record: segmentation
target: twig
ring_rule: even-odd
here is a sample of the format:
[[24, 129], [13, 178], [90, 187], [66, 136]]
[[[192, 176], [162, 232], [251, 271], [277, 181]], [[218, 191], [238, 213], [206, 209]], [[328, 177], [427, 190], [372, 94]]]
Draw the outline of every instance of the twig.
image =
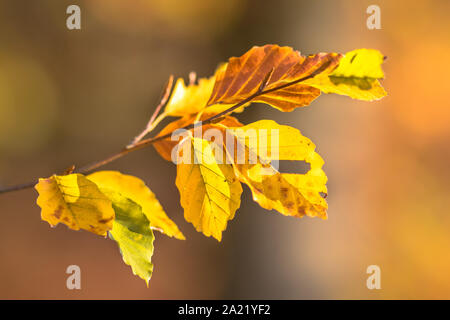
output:
[[196, 81], [197, 77], [197, 76], [196, 72], [192, 71], [189, 74], [189, 85], [194, 85]]
[[16, 185], [14, 186], [3, 188], [0, 189], [0, 194], [5, 193], [22, 190], [26, 189], [31, 188], [37, 183], [37, 181], [33, 181], [28, 183]]
[[[203, 121], [201, 125], [213, 123], [217, 119], [222, 117], [228, 114], [259, 96], [288, 87], [316, 76], [329, 66], [330, 62], [327, 62], [309, 75], [299, 79], [270, 89], [264, 90], [267, 85], [273, 71], [271, 70], [268, 75], [265, 76], [260, 86], [256, 92], [250, 96], [222, 112], [215, 115]], [[126, 155], [131, 152], [139, 150], [156, 142], [163, 140], [172, 136], [173, 132], [181, 129], [188, 130], [193, 129], [195, 124], [191, 124], [184, 127], [175, 129], [175, 130], [167, 134], [161, 136], [157, 136], [143, 140], [129, 147], [124, 148], [119, 152], [103, 160], [85, 166], [74, 172], [77, 173], [87, 174], [96, 169], [112, 162]], [[28, 183], [0, 189], [0, 194], [29, 188], [33, 187], [36, 183], [35, 181]]]
[[167, 103], [172, 91], [174, 78], [171, 74], [161, 95], [160, 102], [156, 108], [149, 121], [146, 127], [139, 135], [135, 137], [132, 143], [126, 147], [129, 148], [141, 141], [143, 137], [153, 130], [165, 116], [164, 112], [160, 117], [157, 117], [160, 111]]

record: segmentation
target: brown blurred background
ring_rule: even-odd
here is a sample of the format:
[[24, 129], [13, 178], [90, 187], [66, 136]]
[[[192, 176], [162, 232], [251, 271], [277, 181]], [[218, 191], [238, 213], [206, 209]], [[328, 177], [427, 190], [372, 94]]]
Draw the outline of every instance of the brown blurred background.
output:
[[[292, 46], [304, 54], [329, 51], [342, 52], [364, 47], [380, 49], [386, 56], [384, 85], [390, 95], [381, 101], [367, 104], [337, 95], [324, 95], [311, 105], [288, 114], [263, 105], [254, 105], [238, 117], [245, 124], [265, 117], [297, 127], [314, 142], [325, 161], [325, 170], [329, 178], [329, 220], [290, 218], [262, 209], [252, 201], [249, 190], [245, 189], [242, 206], [225, 232], [221, 244], [194, 231], [193, 226], [184, 221], [175, 184], [175, 166], [161, 159], [152, 147], [132, 154], [106, 167], [142, 177], [157, 195], [169, 216], [175, 220], [189, 240], [179, 241], [157, 234], [154, 262], [155, 268], [149, 288], [123, 263], [115, 243], [85, 232], [74, 232], [61, 225], [53, 229], [40, 219], [40, 211], [35, 202], [37, 194], [33, 189], [0, 196], [0, 298], [15, 299], [129, 298], [140, 299], [242, 299], [307, 299], [450, 298], [449, 140], [449, 83], [445, 76], [450, 73], [450, 1], [260, 1], [256, 0], [198, 1], [152, 0], [41, 1], [3, 0], [0, 4], [0, 185], [9, 185], [58, 172], [74, 163], [80, 165], [102, 158], [119, 149], [142, 129], [156, 104], [161, 90], [170, 73], [185, 77], [194, 69], [201, 76], [210, 76], [219, 62], [242, 54], [252, 46], [273, 43]], [[80, 265], [82, 274], [82, 290], [67, 291], [65, 270], [70, 263]], [[77, 3], [81, 6], [82, 30], [69, 31], [66, 27], [66, 6]], [[382, 30], [367, 30], [365, 9], [372, 4], [380, 5]], [[368, 290], [366, 268], [373, 263], [381, 268], [381, 290]]]

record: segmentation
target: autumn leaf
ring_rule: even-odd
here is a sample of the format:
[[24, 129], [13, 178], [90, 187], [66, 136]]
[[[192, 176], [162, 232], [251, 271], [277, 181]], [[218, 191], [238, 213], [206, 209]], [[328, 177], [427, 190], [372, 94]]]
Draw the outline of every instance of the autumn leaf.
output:
[[215, 76], [199, 79], [198, 84], [190, 84], [186, 86], [183, 78], [177, 79], [171, 96], [166, 106], [165, 111], [166, 114], [172, 116], [184, 116], [187, 114], [197, 113], [205, 107], [215, 82]]
[[[226, 228], [228, 221], [234, 218], [235, 212], [240, 206], [240, 198], [242, 191], [240, 183], [236, 177], [231, 164], [217, 164], [214, 152], [214, 144], [203, 139], [197, 138], [187, 137], [181, 143], [180, 147], [184, 152], [188, 151], [191, 155], [184, 154], [178, 158], [176, 184], [180, 194], [180, 201], [184, 211], [185, 219], [193, 224], [197, 231], [202, 232], [207, 236], [212, 236], [220, 242], [222, 238], [222, 233]], [[184, 158], [184, 162], [180, 161]]]
[[381, 66], [384, 60], [384, 56], [377, 50], [371, 49], [358, 49], [347, 53], [341, 60], [337, 68], [331, 74], [327, 75], [322, 74], [303, 82], [321, 90], [326, 93], [334, 93], [348, 96], [355, 99], [370, 101], [379, 99], [387, 95], [387, 93], [380, 84], [379, 80], [384, 78], [384, 74]]
[[[197, 83], [192, 83], [186, 86], [183, 78], [178, 78], [176, 82], [172, 93], [167, 103], [164, 114], [168, 116], [181, 117], [188, 115], [196, 114], [206, 112], [210, 116], [221, 112], [232, 106], [224, 104], [211, 105], [207, 105], [208, 100], [211, 95], [216, 79], [216, 75], [214, 75], [209, 78], [200, 78]], [[218, 73], [227, 66], [226, 64], [222, 64], [215, 73]], [[242, 112], [243, 108], [233, 111], [236, 112]]]
[[78, 230], [83, 229], [99, 235], [106, 235], [107, 231], [111, 229], [115, 215], [111, 202], [99, 189], [96, 184], [87, 179], [82, 174], [72, 174], [63, 176], [52, 175], [52, 177], [44, 179], [39, 179], [39, 183], [35, 187], [39, 194], [37, 203], [41, 208], [41, 215], [42, 219], [48, 222], [51, 226], [55, 226], [59, 223], [63, 223], [73, 230]]
[[133, 273], [146, 281], [147, 287], [153, 271], [153, 265], [151, 261], [154, 248], [153, 244], [154, 236], [150, 227], [150, 223], [146, 216], [143, 212], [141, 206], [136, 203], [125, 196], [111, 189], [101, 189], [107, 197], [111, 200], [115, 213], [115, 218], [112, 229], [110, 232], [110, 238], [117, 242], [122, 256], [125, 263], [131, 266]]
[[[183, 139], [184, 135], [180, 135], [172, 139], [171, 137], [158, 141], [153, 144], [154, 147], [161, 156], [163, 158], [168, 161], [172, 161], [172, 155], [174, 148], [176, 148], [179, 142]], [[163, 136], [170, 133], [175, 131], [180, 128], [193, 124], [197, 119], [197, 115], [191, 114], [170, 123], [165, 127], [161, 130], [157, 137]], [[226, 116], [218, 122], [228, 127], [240, 126], [240, 122], [235, 118], [231, 116]], [[204, 113], [200, 116], [199, 121], [206, 119], [212, 116], [209, 111]], [[203, 131], [206, 131], [209, 127], [206, 125], [202, 126]], [[212, 114], [216, 114], [214, 110]]]
[[315, 176], [311, 173], [302, 174], [280, 173], [275, 170], [272, 176], [262, 172], [261, 165], [236, 165], [235, 167], [240, 181], [248, 185], [253, 195], [253, 200], [257, 202], [262, 207], [269, 210], [273, 209], [284, 215], [291, 216], [302, 217], [306, 215], [310, 217], [319, 217], [323, 219], [327, 219], [327, 203], [320, 195], [321, 192], [326, 193], [326, 176], [319, 177]]
[[103, 190], [107, 189], [112, 190], [131, 200], [142, 207], [142, 211], [150, 222], [151, 226], [158, 229], [170, 237], [174, 237], [178, 239], [184, 240], [185, 238], [174, 222], [169, 218], [156, 198], [154, 194], [141, 179], [130, 175], [126, 175], [116, 171], [100, 171], [92, 174], [87, 177], [90, 180], [94, 182]]
[[[179, 142], [184, 137], [180, 135], [179, 139], [172, 140], [170, 137], [156, 142], [153, 145], [154, 147], [161, 156], [163, 158], [168, 161], [172, 161], [172, 150]], [[194, 123], [196, 115], [191, 114], [185, 116], [170, 123], [166, 126], [158, 133], [157, 137], [166, 136], [164, 135], [169, 134], [180, 128], [187, 126]]]
[[[301, 217], [305, 215], [312, 217], [317, 216], [326, 219], [327, 202], [320, 194], [326, 194], [327, 190], [326, 186], [327, 178], [322, 169], [324, 162], [320, 156], [315, 151], [315, 145], [298, 130], [292, 127], [280, 125], [271, 120], [263, 120], [238, 128], [231, 128], [230, 132], [237, 138], [232, 150], [228, 144], [227, 148], [228, 154], [233, 160], [236, 176], [252, 190], [253, 199], [263, 207], [270, 210], [274, 209], [285, 215]], [[285, 160], [306, 161], [311, 167], [306, 174], [280, 173], [269, 164], [274, 160]], [[244, 157], [239, 158], [237, 151], [240, 147], [243, 151]]]
[[282, 87], [289, 83], [294, 83], [307, 77], [319, 74], [328, 74], [338, 65], [341, 55], [334, 53], [321, 53], [304, 57], [298, 52], [289, 47], [280, 47], [276, 45], [267, 45], [260, 47], [256, 46], [240, 57], [230, 58], [226, 68], [220, 69], [216, 75], [216, 81], [208, 105], [220, 103], [234, 104], [250, 97], [258, 91], [266, 76], [271, 75], [264, 89], [267, 93], [255, 97], [252, 101], [266, 103], [282, 111], [291, 111], [297, 107], [309, 105], [312, 101], [320, 95], [320, 90], [300, 82], [286, 87]]

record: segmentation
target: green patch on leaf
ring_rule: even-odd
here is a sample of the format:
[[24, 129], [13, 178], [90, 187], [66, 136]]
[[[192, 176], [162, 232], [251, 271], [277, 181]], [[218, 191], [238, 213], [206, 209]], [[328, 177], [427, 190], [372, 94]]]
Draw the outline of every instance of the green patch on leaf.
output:
[[142, 208], [138, 204], [116, 192], [106, 189], [102, 189], [102, 192], [112, 201], [112, 205], [116, 215], [112, 230], [109, 232], [110, 238], [117, 242], [124, 261], [126, 264], [131, 266], [133, 273], [146, 281], [147, 287], [153, 271], [153, 265], [151, 260], [154, 248], [153, 244], [154, 236], [150, 227], [150, 223], [142, 211]]

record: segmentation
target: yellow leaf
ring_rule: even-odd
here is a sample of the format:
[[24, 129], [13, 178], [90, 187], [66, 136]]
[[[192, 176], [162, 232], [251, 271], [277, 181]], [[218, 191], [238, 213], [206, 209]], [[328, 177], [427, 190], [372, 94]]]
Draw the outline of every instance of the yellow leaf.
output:
[[[326, 219], [327, 203], [321, 195], [327, 193], [326, 183], [328, 179], [322, 169], [324, 161], [315, 151], [315, 145], [307, 138], [302, 135], [299, 130], [288, 126], [279, 125], [275, 122], [270, 120], [263, 120], [238, 128], [232, 128], [232, 133], [236, 138], [235, 147], [233, 152], [227, 143], [228, 156], [232, 157], [236, 174], [241, 181], [249, 186], [253, 195], [253, 199], [266, 209], [274, 209], [285, 215], [301, 217], [305, 215], [312, 217], [317, 216]], [[305, 174], [280, 173], [268, 163], [273, 160], [289, 160], [304, 161], [310, 164], [310, 170]], [[240, 147], [245, 153], [245, 158], [239, 158], [237, 152]], [[258, 160], [252, 162], [252, 156]]]
[[305, 174], [278, 173], [275, 169], [272, 175], [262, 174], [260, 164], [255, 165], [235, 165], [237, 175], [242, 182], [248, 185], [252, 192], [253, 198], [262, 207], [269, 210], [273, 209], [285, 215], [290, 216], [302, 217], [306, 215], [310, 217], [319, 217], [325, 219], [327, 218], [327, 203], [320, 195], [320, 193], [326, 193], [326, 175], [315, 175], [309, 172]]
[[[164, 113], [169, 116], [183, 117], [183, 116], [195, 114], [206, 111], [209, 116], [219, 113], [229, 108], [231, 105], [211, 105], [207, 107], [208, 100], [211, 95], [214, 86], [216, 75], [209, 78], [200, 78], [197, 83], [186, 85], [183, 78], [178, 78], [176, 82], [172, 93], [166, 106]], [[217, 73], [218, 73], [226, 67], [225, 63], [218, 68]], [[240, 112], [244, 109], [242, 108], [233, 111], [236, 112]]]
[[182, 240], [186, 239], [174, 222], [167, 216], [158, 200], [156, 198], [154, 194], [141, 179], [130, 175], [126, 175], [116, 171], [99, 171], [88, 176], [87, 178], [97, 184], [101, 189], [110, 190], [120, 193], [124, 197], [128, 198], [137, 204], [142, 207], [142, 211], [150, 222], [151, 226], [159, 229], [166, 235]]
[[206, 104], [214, 86], [215, 76], [199, 79], [198, 84], [191, 84], [186, 86], [182, 77], [177, 80], [171, 96], [166, 106], [165, 111], [166, 114], [172, 116], [183, 116], [187, 114], [197, 113], [198, 112], [205, 108]]
[[[242, 192], [242, 188], [239, 181], [235, 176], [232, 165], [228, 164], [218, 164], [213, 153], [213, 143], [207, 141], [202, 139], [187, 137], [182, 143], [182, 150], [190, 150], [190, 157], [183, 155], [185, 162], [177, 164], [177, 170], [176, 185], [180, 193], [181, 204], [184, 209], [184, 215], [186, 220], [194, 225], [197, 231], [202, 232], [207, 236], [212, 236], [221, 242], [222, 233], [226, 228], [228, 221], [234, 218], [235, 212], [240, 207], [240, 197]], [[181, 161], [181, 155], [178, 160]]]
[[281, 88], [282, 85], [300, 80], [305, 77], [320, 74], [329, 74], [337, 65], [342, 55], [335, 53], [321, 53], [304, 57], [298, 52], [289, 47], [280, 47], [276, 45], [266, 45], [261, 47], [255, 46], [242, 56], [230, 58], [226, 68], [219, 69], [216, 75], [216, 80], [212, 94], [207, 105], [220, 103], [233, 104], [241, 101], [256, 93], [268, 75], [271, 75], [264, 89], [265, 93], [253, 99], [252, 101], [266, 103], [282, 111], [291, 111], [296, 108], [308, 105], [321, 94], [319, 90], [302, 82]]
[[39, 179], [39, 183], [34, 188], [40, 193], [36, 203], [42, 208], [41, 213], [42, 219], [48, 222], [51, 226], [55, 226], [60, 222], [75, 230], [83, 229], [99, 235], [106, 235], [107, 231], [111, 229], [115, 215], [111, 202], [99, 189], [96, 185], [81, 174], [69, 174], [71, 175], [59, 176], [55, 175], [46, 179]]
[[332, 77], [340, 77], [349, 78], [347, 77], [363, 78], [380, 79], [384, 78], [384, 74], [381, 65], [384, 60], [384, 55], [377, 50], [373, 49], [358, 49], [349, 52], [342, 58], [338, 66], [329, 76]]
[[321, 90], [326, 93], [334, 93], [348, 96], [355, 99], [370, 101], [379, 99], [387, 95], [387, 93], [380, 84], [378, 80], [384, 78], [384, 74], [381, 66], [384, 60], [384, 56], [377, 50], [369, 49], [358, 49], [347, 53], [341, 60], [338, 67], [329, 75], [321, 75], [305, 81], [303, 83], [310, 85]]

